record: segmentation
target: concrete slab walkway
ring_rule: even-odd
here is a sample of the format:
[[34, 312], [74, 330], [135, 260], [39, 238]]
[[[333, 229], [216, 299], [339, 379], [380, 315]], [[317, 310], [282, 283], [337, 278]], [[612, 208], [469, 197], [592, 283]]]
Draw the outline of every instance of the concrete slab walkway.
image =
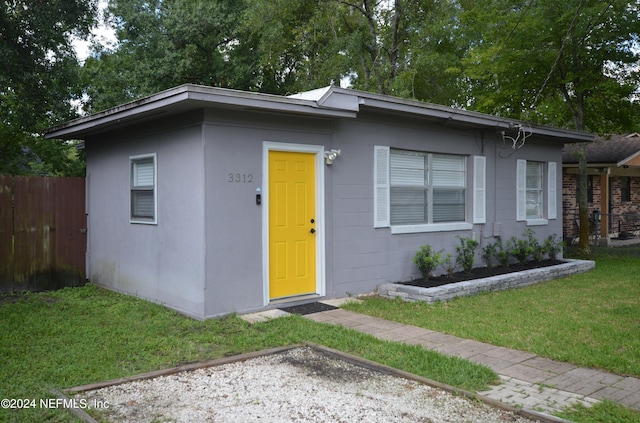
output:
[[[589, 406], [603, 399], [607, 399], [640, 411], [640, 379], [633, 377], [626, 377], [588, 368], [581, 368], [571, 364], [554, 361], [531, 353], [495, 346], [481, 342], [461, 338], [413, 326], [356, 313], [341, 309], [336, 309], [303, 316], [316, 322], [339, 325], [373, 335], [380, 339], [401, 342], [408, 344], [417, 345], [449, 355], [464, 358], [487, 366], [499, 374], [501, 383], [479, 394], [512, 406], [550, 414], [575, 404]], [[263, 313], [241, 316], [249, 321], [260, 321], [281, 316], [279, 312], [270, 311]], [[341, 300], [324, 301], [331, 305], [340, 306]]]

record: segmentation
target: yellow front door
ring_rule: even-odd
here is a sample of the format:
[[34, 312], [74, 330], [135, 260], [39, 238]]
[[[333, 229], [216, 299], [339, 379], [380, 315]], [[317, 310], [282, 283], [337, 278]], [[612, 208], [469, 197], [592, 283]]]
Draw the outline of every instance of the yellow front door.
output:
[[316, 259], [315, 172], [314, 165], [316, 156], [312, 153], [307, 153], [276, 151], [269, 151], [269, 181], [268, 185], [269, 205], [269, 291], [270, 299], [280, 298], [316, 292]]

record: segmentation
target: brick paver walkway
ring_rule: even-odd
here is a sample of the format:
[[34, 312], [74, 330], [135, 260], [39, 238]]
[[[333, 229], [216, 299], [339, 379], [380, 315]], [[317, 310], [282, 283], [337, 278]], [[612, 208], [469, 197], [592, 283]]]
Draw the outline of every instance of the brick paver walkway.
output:
[[[602, 399], [608, 399], [630, 408], [640, 410], [640, 378], [621, 376], [593, 369], [581, 368], [571, 364], [555, 361], [526, 352], [495, 346], [481, 342], [461, 338], [417, 327], [389, 321], [340, 309], [306, 315], [308, 319], [319, 322], [339, 325], [373, 335], [381, 339], [417, 345], [449, 355], [464, 358], [487, 366], [500, 375], [500, 384], [478, 394], [513, 406], [550, 414], [577, 403], [589, 406]], [[274, 318], [286, 314], [278, 309], [246, 316], [248, 321]], [[341, 301], [323, 301], [337, 306]]]

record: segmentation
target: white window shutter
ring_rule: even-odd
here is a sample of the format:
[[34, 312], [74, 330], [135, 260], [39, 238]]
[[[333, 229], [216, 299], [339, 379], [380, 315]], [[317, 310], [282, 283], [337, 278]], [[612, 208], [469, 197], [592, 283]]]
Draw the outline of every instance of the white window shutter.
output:
[[516, 175], [516, 185], [517, 189], [516, 196], [516, 215], [517, 221], [521, 221], [526, 220], [526, 160], [519, 159], [517, 160]]
[[548, 219], [557, 219], [557, 187], [556, 189], [557, 177], [556, 172], [557, 166], [556, 162], [548, 162], [548, 182], [547, 180], [548, 187]]
[[474, 177], [473, 182], [473, 223], [481, 224], [482, 223], [486, 223], [486, 157], [482, 156], [473, 156], [474, 169], [473, 172]]
[[390, 150], [389, 146], [374, 146], [374, 227], [378, 228], [390, 226], [390, 193], [389, 172]]

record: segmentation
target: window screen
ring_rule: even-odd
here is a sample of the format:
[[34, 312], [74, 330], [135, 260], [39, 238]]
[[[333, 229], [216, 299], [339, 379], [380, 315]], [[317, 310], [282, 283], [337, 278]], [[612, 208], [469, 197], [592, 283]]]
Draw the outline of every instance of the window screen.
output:
[[155, 156], [146, 156], [148, 157], [134, 158], [131, 159], [131, 219], [135, 221], [155, 221], [156, 208], [155, 187], [156, 170], [155, 167]]

